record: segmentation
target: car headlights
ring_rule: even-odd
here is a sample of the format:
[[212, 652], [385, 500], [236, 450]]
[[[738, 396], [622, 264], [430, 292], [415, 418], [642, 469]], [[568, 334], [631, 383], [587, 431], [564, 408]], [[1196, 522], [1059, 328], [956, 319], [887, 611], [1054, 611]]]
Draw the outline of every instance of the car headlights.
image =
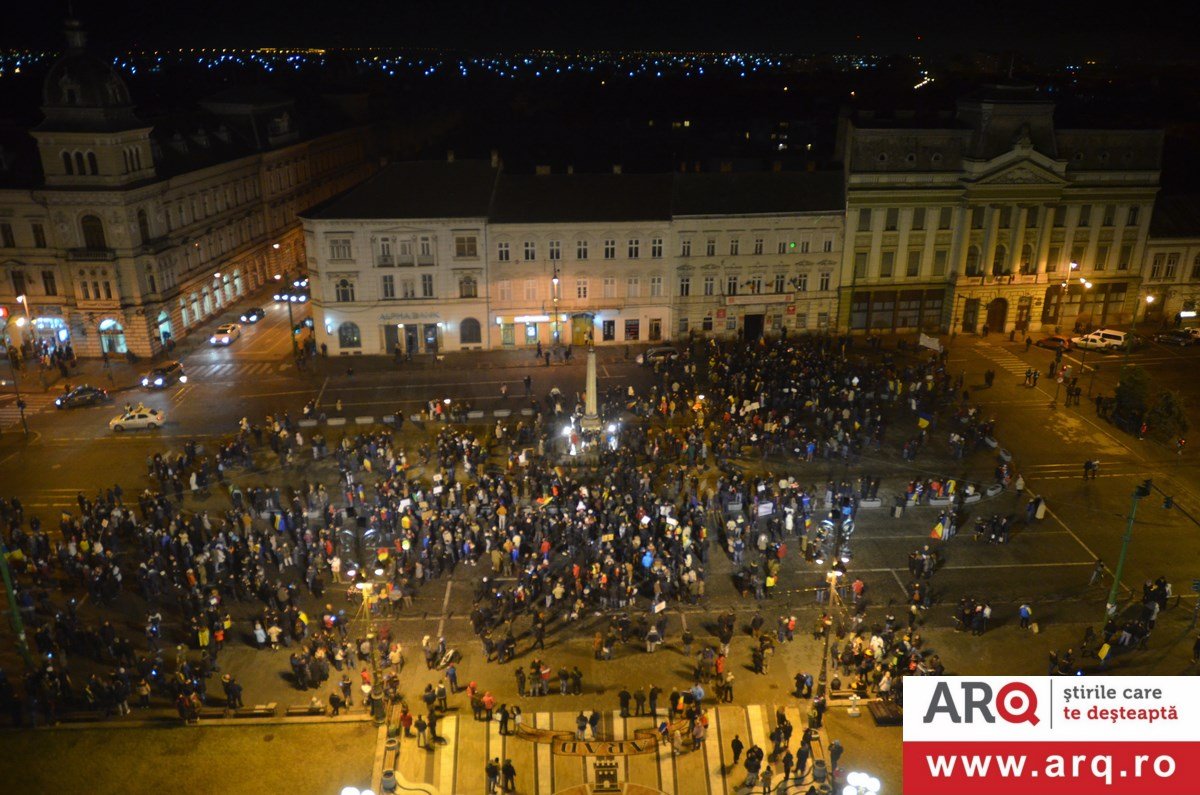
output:
[[178, 379], [180, 383], [187, 383], [187, 376], [185, 375], [181, 375]]
[[161, 386], [163, 383], [163, 379], [161, 377], [154, 379], [154, 384], [157, 386]]
[[149, 384], [149, 379], [147, 378], [143, 378], [141, 382], [143, 386], [148, 386]]
[[57, 398], [56, 400], [55, 398], [55, 405], [59, 407], [63, 406], [62, 400], [61, 398]]
[[217, 341], [217, 337], [216, 336], [212, 336], [211, 338], [210, 336], [210, 343], [214, 345]]

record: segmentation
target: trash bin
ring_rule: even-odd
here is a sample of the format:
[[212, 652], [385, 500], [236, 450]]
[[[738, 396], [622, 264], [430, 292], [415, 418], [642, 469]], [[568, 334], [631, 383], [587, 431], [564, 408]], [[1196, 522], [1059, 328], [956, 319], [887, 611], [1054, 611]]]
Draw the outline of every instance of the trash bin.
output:
[[394, 771], [390, 769], [384, 771], [381, 778], [381, 790], [386, 793], [391, 793], [396, 791], [398, 783]]
[[826, 761], [822, 759], [818, 759], [814, 761], [812, 774], [814, 782], [821, 783], [825, 781], [827, 776], [827, 768]]

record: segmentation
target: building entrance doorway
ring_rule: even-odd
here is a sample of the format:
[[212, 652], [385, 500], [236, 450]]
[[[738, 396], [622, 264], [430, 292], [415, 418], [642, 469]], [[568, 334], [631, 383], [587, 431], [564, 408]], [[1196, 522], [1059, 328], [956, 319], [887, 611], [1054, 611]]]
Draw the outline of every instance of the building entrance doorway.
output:
[[746, 341], [756, 341], [762, 337], [764, 328], [764, 314], [748, 314], [744, 316], [743, 325], [743, 339]]
[[987, 325], [990, 332], [1001, 332], [1005, 331], [1008, 311], [1008, 303], [1006, 299], [1000, 298], [996, 298], [989, 304], [987, 314]]

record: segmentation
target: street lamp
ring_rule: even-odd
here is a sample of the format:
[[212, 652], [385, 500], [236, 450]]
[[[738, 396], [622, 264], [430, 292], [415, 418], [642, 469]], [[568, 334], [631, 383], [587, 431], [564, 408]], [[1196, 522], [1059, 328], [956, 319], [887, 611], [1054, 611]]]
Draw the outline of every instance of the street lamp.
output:
[[552, 295], [554, 311], [553, 330], [554, 343], [560, 343], [560, 335], [558, 305], [560, 294], [560, 280], [558, 267], [556, 263], [553, 268], [552, 285]]
[[19, 318], [17, 325], [21, 327], [28, 324], [31, 333], [36, 340], [36, 328], [32, 321], [30, 314], [29, 303], [27, 295], [22, 294], [16, 296], [16, 300], [23, 306], [25, 318], [25, 323], [21, 323]]
[[881, 785], [878, 779], [860, 771], [852, 771], [846, 775], [846, 785], [842, 791], [842, 795], [878, 795], [881, 790]]

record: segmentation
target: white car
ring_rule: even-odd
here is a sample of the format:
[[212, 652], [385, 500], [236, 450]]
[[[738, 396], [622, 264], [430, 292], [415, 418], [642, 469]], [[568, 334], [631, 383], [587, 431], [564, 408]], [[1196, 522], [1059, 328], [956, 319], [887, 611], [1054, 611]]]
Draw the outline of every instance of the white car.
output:
[[160, 428], [165, 419], [162, 411], [148, 408], [143, 406], [139, 406], [129, 411], [121, 414], [113, 418], [109, 424], [111, 430], [118, 432], [140, 428], [153, 429]]
[[228, 323], [218, 327], [215, 332], [210, 338], [210, 344], [217, 346], [227, 346], [240, 337], [241, 333], [241, 328], [239, 324], [235, 323]]

